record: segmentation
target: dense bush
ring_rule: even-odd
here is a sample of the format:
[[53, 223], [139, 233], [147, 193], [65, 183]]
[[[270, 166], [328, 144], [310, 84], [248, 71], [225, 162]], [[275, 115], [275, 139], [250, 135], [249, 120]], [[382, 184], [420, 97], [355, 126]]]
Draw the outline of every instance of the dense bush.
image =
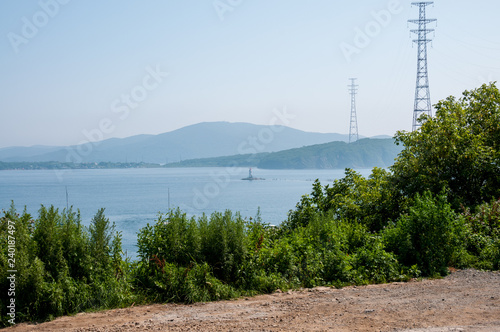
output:
[[[52, 317], [84, 311], [128, 305], [133, 302], [133, 295], [128, 281], [122, 273], [117, 273], [127, 266], [121, 256], [121, 234], [113, 232], [114, 228], [104, 216], [104, 210], [100, 210], [87, 230], [81, 224], [79, 215], [70, 209], [61, 212], [53, 207], [47, 208], [42, 206], [39, 212], [39, 217], [34, 219], [24, 211], [20, 216], [13, 205], [9, 211], [4, 211], [4, 216], [0, 218], [0, 249], [2, 253], [0, 261], [0, 300], [2, 325], [7, 325], [11, 317], [7, 316], [7, 304], [11, 298], [15, 298], [16, 312], [15, 322], [26, 320], [44, 320]], [[7, 278], [14, 267], [16, 272], [15, 293], [8, 297], [10, 283]], [[9, 242], [15, 245], [15, 251], [9, 256], [8, 247]]]
[[[202, 287], [202, 297], [205, 301], [226, 298], [237, 293], [229, 287], [223, 287], [222, 281], [227, 283], [237, 279], [247, 253], [247, 238], [244, 221], [239, 214], [233, 215], [230, 210], [223, 213], [214, 213], [209, 218], [204, 215], [199, 218], [189, 218], [178, 209], [170, 212], [166, 215], [160, 215], [155, 225], [148, 225], [141, 230], [138, 235], [138, 244], [139, 268], [135, 273], [137, 285], [144, 289], [146, 293], [164, 301], [184, 301], [189, 302], [199, 298], [197, 287]], [[176, 282], [178, 287], [172, 287]], [[201, 273], [206, 277], [200, 278]]]
[[402, 264], [409, 266], [417, 264], [425, 275], [447, 274], [447, 267], [453, 265], [452, 258], [461, 252], [462, 239], [465, 229], [462, 221], [451, 208], [443, 194], [435, 197], [429, 192], [425, 192], [421, 197], [418, 193], [414, 204], [410, 209], [408, 214], [402, 215], [394, 226], [386, 229], [384, 234], [389, 248], [398, 255]]
[[[402, 267], [393, 254], [385, 251], [381, 237], [371, 233], [365, 224], [335, 219], [332, 213], [326, 214], [317, 212], [308, 224], [285, 232], [262, 223], [258, 216], [255, 221], [246, 222], [229, 211], [190, 219], [177, 209], [166, 215], [160, 215], [155, 225], [148, 225], [139, 232], [139, 261], [135, 281], [137, 287], [143, 289], [152, 300], [191, 302], [195, 299], [214, 300], [242, 294], [247, 294], [299, 287], [311, 287], [319, 285], [340, 285], [356, 283], [365, 284], [407, 279]], [[187, 237], [198, 239], [198, 245], [186, 246]], [[203, 279], [196, 273], [200, 268], [203, 272]]]
[[466, 226], [466, 245], [467, 249], [470, 254], [469, 259], [471, 265], [477, 268], [500, 270], [500, 200], [489, 203], [485, 203], [476, 208], [476, 212], [472, 213], [470, 209], [466, 209], [463, 213]]
[[193, 261], [198, 261], [200, 258], [200, 236], [198, 224], [194, 217], [188, 218], [186, 214], [178, 209], [170, 211], [167, 215], [160, 214], [155, 225], [148, 225], [141, 230], [138, 235], [138, 256], [149, 266], [154, 266], [153, 257], [157, 257], [161, 260], [170, 263], [174, 263], [183, 265], [187, 265]]
[[287, 221], [282, 224], [285, 229], [293, 229], [300, 226], [306, 226], [317, 212], [333, 212], [336, 219], [344, 219], [363, 223], [368, 226], [370, 230], [377, 231], [381, 229], [386, 225], [388, 221], [397, 217], [403, 208], [394, 198], [395, 194], [391, 187], [391, 174], [385, 170], [378, 168], [374, 168], [369, 178], [365, 178], [360, 174], [350, 169], [346, 169], [345, 176], [339, 180], [334, 180], [333, 184], [322, 187], [319, 181], [314, 182], [312, 195], [305, 195], [297, 205], [295, 210], [290, 213]]

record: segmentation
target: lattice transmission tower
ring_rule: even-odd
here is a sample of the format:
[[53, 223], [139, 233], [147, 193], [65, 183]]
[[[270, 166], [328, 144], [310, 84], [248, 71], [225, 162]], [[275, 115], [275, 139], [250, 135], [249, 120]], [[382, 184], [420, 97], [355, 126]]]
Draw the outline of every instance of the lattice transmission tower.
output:
[[350, 78], [351, 82], [351, 85], [349, 85], [349, 91], [351, 95], [351, 107], [350, 122], [349, 139], [349, 143], [355, 142], [359, 139], [358, 130], [357, 116], [356, 111], [356, 97], [358, 89], [358, 85], [354, 84], [357, 79], [358, 78]]
[[426, 25], [436, 22], [436, 19], [428, 19], [426, 16], [426, 7], [434, 3], [435, 2], [412, 2], [412, 6], [415, 6], [419, 7], [419, 19], [407, 21], [410, 23], [416, 24], [419, 28], [410, 30], [413, 33], [417, 35], [417, 38], [412, 41], [418, 45], [418, 52], [417, 75], [415, 97], [413, 117], [413, 125], [412, 130], [415, 131], [422, 125], [418, 120], [422, 114], [426, 114], [432, 117], [432, 105], [430, 99], [430, 94], [428, 74], [427, 55], [427, 45], [433, 40], [428, 37], [429, 33], [434, 32], [434, 29], [428, 29]]

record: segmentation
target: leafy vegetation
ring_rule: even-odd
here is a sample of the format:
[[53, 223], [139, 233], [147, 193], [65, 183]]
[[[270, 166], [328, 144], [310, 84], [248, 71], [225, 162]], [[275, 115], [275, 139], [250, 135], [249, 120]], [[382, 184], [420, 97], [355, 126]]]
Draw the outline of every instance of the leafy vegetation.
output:
[[[133, 294], [127, 270], [129, 264], [117, 253], [122, 250], [120, 234], [113, 231], [114, 226], [104, 217], [103, 210], [98, 211], [87, 230], [82, 226], [79, 214], [69, 209], [61, 212], [53, 207], [47, 208], [42, 206], [39, 212], [39, 217], [35, 220], [25, 212], [18, 214], [13, 204], [9, 211], [4, 211], [4, 216], [0, 218], [0, 287], [1, 293], [0, 302], [2, 325], [8, 325], [8, 321], [14, 317], [7, 316], [7, 307], [11, 298], [15, 298], [15, 322], [27, 320], [43, 320], [62, 315], [72, 314], [83, 311], [131, 305], [138, 297]], [[7, 279], [15, 274], [15, 282], [11, 283], [12, 279]]]
[[374, 168], [368, 179], [348, 168], [344, 177], [324, 186], [316, 180], [310, 195], [304, 195], [280, 226], [274, 227], [263, 222], [259, 213], [254, 219], [245, 220], [230, 211], [191, 218], [178, 209], [159, 215], [155, 224], [144, 227], [138, 234], [138, 260], [132, 263], [122, 258], [121, 235], [104, 215], [104, 210], [99, 210], [88, 227], [82, 227], [78, 212], [42, 207], [36, 220], [25, 212], [19, 215], [13, 206], [0, 220], [0, 280], [2, 325], [8, 325], [7, 310], [11, 248], [15, 246], [17, 320], [40, 320], [81, 311], [123, 306], [136, 302], [184, 302], [211, 301], [293, 288], [323, 285], [340, 287], [350, 284], [380, 283], [446, 275], [449, 267], [500, 270], [500, 172], [497, 145], [499, 141], [500, 94], [493, 83], [464, 94], [463, 99], [450, 98], [438, 104], [436, 118], [422, 118], [422, 129], [413, 133], [399, 132], [396, 137], [405, 147], [390, 170]]
[[448, 203], [445, 194], [435, 197], [427, 190], [423, 195], [417, 194], [414, 205], [410, 207], [409, 213], [400, 217], [395, 225], [389, 226], [384, 232], [385, 238], [389, 248], [398, 255], [400, 262], [408, 267], [415, 264], [420, 268], [424, 275], [446, 275], [447, 267], [459, 263], [453, 260], [455, 254], [460, 253], [464, 231], [462, 219], [457, 216]]
[[456, 210], [462, 206], [471, 207], [500, 197], [500, 171], [498, 162], [500, 158], [500, 93], [494, 84], [484, 86], [472, 91], [466, 91], [460, 99], [450, 97], [436, 105], [436, 117], [429, 119], [422, 119], [425, 123], [418, 132], [398, 132], [396, 136], [397, 142], [402, 143], [405, 147], [398, 157], [391, 169], [393, 173], [393, 183], [404, 196], [412, 196], [427, 189], [437, 195], [445, 187], [449, 201]]

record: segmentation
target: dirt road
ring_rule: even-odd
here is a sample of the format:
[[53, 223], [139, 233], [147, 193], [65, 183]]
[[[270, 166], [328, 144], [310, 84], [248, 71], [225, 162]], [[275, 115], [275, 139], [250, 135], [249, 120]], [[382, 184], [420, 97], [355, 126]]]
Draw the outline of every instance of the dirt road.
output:
[[50, 322], [37, 325], [19, 324], [4, 331], [33, 331], [227, 331], [433, 331], [500, 331], [500, 272], [480, 272], [473, 270], [456, 271], [444, 279], [404, 283], [398, 283], [338, 289], [322, 287], [313, 289], [266, 295], [229, 301], [188, 305], [154, 305], [107, 311], [98, 313], [79, 314], [73, 317], [63, 317]]

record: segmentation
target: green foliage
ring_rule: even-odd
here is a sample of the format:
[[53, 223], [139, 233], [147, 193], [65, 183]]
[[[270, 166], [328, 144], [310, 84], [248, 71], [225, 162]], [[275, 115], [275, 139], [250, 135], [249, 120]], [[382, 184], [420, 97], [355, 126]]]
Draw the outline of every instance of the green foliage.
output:
[[155, 225], [151, 226], [149, 224], [138, 232], [138, 255], [144, 260], [149, 260], [156, 256], [156, 257], [169, 263], [174, 263], [182, 265], [187, 265], [192, 262], [200, 260], [200, 239], [199, 228], [195, 218], [188, 218], [186, 214], [178, 210], [172, 210], [166, 215], [160, 214]]
[[[209, 289], [199, 291], [204, 294], [211, 294], [211, 297], [202, 297], [211, 300], [219, 299], [220, 294], [229, 294], [233, 292], [229, 288], [223, 291], [221, 282], [229, 282], [237, 279], [246, 258], [248, 250], [248, 244], [245, 223], [239, 214], [233, 215], [230, 210], [223, 213], [214, 213], [208, 218], [204, 215], [197, 220], [193, 218], [189, 219], [178, 209], [165, 216], [160, 215], [155, 226], [148, 225], [138, 233], [138, 254], [141, 260], [136, 276], [137, 283], [149, 294], [159, 294], [158, 298], [163, 300], [182, 301], [190, 302], [195, 292], [196, 285], [206, 285], [199, 282], [197, 271], [202, 268], [211, 285], [220, 290], [213, 292]], [[197, 280], [189, 284], [181, 283], [179, 287], [168, 286], [183, 281], [177, 276], [183, 268], [187, 276], [191, 276]], [[165, 281], [164, 274], [169, 276]], [[219, 283], [213, 282], [216, 278]]]
[[398, 142], [404, 144], [405, 148], [400, 154], [391, 169], [394, 173], [393, 184], [405, 196], [412, 197], [417, 193], [422, 193], [428, 189], [437, 195], [444, 187], [447, 191], [448, 197], [454, 208], [459, 209], [461, 204], [468, 207], [474, 207], [486, 201], [500, 197], [500, 172], [498, 168], [498, 161], [500, 157], [500, 93], [494, 83], [469, 91], [465, 91], [461, 99], [450, 97], [436, 105], [436, 117], [423, 119], [424, 123], [419, 131], [409, 132], [398, 132], [396, 138]]
[[448, 203], [445, 194], [434, 197], [430, 192], [426, 192], [421, 196], [417, 194], [414, 205], [410, 207], [409, 213], [400, 217], [395, 226], [386, 229], [384, 236], [389, 248], [397, 254], [403, 264], [407, 266], [417, 265], [424, 275], [431, 276], [438, 274], [443, 275], [447, 274], [447, 268], [452, 261], [454, 253], [461, 250], [461, 237], [464, 233], [464, 228], [461, 221]]
[[394, 194], [390, 185], [390, 174], [385, 170], [378, 168], [374, 168], [368, 179], [364, 178], [360, 174], [348, 169], [344, 178], [335, 181], [332, 187], [326, 189], [327, 195], [327, 199], [329, 202], [328, 208], [332, 210], [336, 213], [337, 217], [360, 222], [368, 226], [371, 231], [379, 230], [385, 226], [389, 220], [396, 216], [400, 209], [394, 203]]
[[[247, 245], [244, 220], [238, 215], [233, 216], [230, 210], [223, 213], [213, 213], [209, 219], [205, 216], [200, 217], [197, 221], [194, 217], [189, 219], [179, 210], [169, 212], [165, 219], [161, 214], [155, 226], [148, 225], [138, 233], [138, 253], [144, 262], [150, 261], [155, 257], [159, 260], [183, 266], [198, 262], [205, 262], [209, 264], [218, 278], [225, 280], [230, 280], [236, 277], [238, 267], [242, 262], [247, 250]], [[148, 265], [155, 265], [151, 261]]]
[[366, 280], [375, 283], [382, 283], [408, 278], [402, 274], [400, 265], [395, 255], [386, 251], [380, 237], [372, 236], [367, 243], [356, 252], [353, 262], [353, 268], [357, 273], [356, 277], [359, 284]]
[[[408, 279], [394, 254], [385, 251], [381, 238], [371, 233], [366, 224], [334, 218], [334, 213], [312, 212], [310, 223], [283, 231], [261, 222], [259, 213], [254, 221], [244, 222], [238, 214], [234, 215], [229, 211], [189, 219], [178, 210], [164, 218], [161, 214], [155, 225], [143, 228], [139, 234], [139, 254], [141, 258], [136, 271], [135, 280], [136, 287], [142, 289], [152, 301], [176, 301], [189, 302], [201, 300], [206, 301], [232, 297], [238, 294], [253, 294], [257, 292], [270, 292], [279, 288], [283, 290], [296, 287], [313, 287], [319, 285], [340, 285], [356, 283], [360, 284]], [[189, 248], [183, 244], [189, 233], [196, 234], [197, 244], [192, 244]], [[183, 255], [178, 255], [179, 248], [184, 248]]]
[[390, 173], [380, 168], [374, 168], [369, 178], [365, 178], [357, 172], [347, 168], [343, 179], [335, 180], [332, 186], [327, 185], [323, 188], [318, 180], [314, 184], [311, 196], [307, 195], [302, 197], [301, 201], [297, 204], [296, 209], [290, 213], [288, 219], [284, 224], [284, 228], [289, 229], [294, 229], [301, 226], [306, 226], [311, 220], [316, 213], [320, 212], [324, 213], [329, 212], [333, 212], [336, 219], [345, 219], [363, 223], [369, 227], [372, 231], [377, 231], [384, 227], [388, 221], [397, 216], [401, 208], [394, 199], [395, 195], [391, 187]]
[[475, 268], [490, 269], [500, 269], [500, 206], [500, 200], [482, 204], [476, 209], [476, 213], [472, 213], [470, 209], [466, 209], [463, 214], [467, 230], [466, 235], [466, 244], [468, 252], [472, 255], [471, 263]]
[[89, 229], [90, 240], [89, 245], [89, 251], [92, 258], [92, 264], [95, 269], [106, 271], [109, 267], [111, 258], [110, 255], [112, 251], [111, 245], [112, 239], [115, 229], [115, 224], [111, 225], [109, 219], [106, 218], [104, 214], [104, 209], [99, 209], [97, 213], [90, 222]]
[[281, 275], [293, 286], [311, 287], [319, 285], [334, 285], [339, 286], [353, 283], [362, 284], [407, 279], [394, 255], [385, 251], [381, 238], [372, 234], [365, 225], [355, 222], [334, 219], [332, 215], [317, 213], [305, 227], [299, 227], [287, 233], [271, 247], [262, 251], [258, 263], [273, 274]]
[[[34, 220], [25, 212], [21, 215], [17, 214], [14, 205], [0, 219], [0, 242], [1, 246], [0, 271], [0, 297], [2, 325], [9, 325], [7, 313], [7, 304], [11, 297], [16, 299], [16, 322], [27, 320], [44, 320], [62, 315], [103, 308], [114, 308], [132, 303], [136, 297], [132, 294], [130, 285], [123, 273], [119, 278], [113, 269], [118, 266], [126, 269], [127, 262], [121, 259], [121, 239], [118, 232], [112, 242], [113, 230], [101, 209], [95, 216], [88, 231], [81, 225], [80, 216], [70, 209], [62, 212], [53, 207], [40, 207], [38, 219]], [[11, 286], [8, 277], [14, 266], [16, 271], [15, 294], [7, 295]], [[15, 243], [15, 252], [9, 256], [8, 242]]]
[[184, 267], [171, 263], [168, 263], [155, 257], [154, 261], [155, 265], [154, 270], [144, 268], [143, 264], [139, 267], [138, 278], [142, 278], [146, 282], [141, 285], [147, 290], [150, 300], [157, 302], [182, 302], [186, 303], [203, 302], [233, 298], [240, 294], [232, 287], [223, 283], [218, 279], [214, 277], [210, 266], [206, 263], [200, 264], [192, 263], [188, 266]]
[[90, 278], [90, 275], [88, 267], [91, 263], [87, 252], [89, 240], [84, 228], [81, 224], [79, 212], [75, 214], [70, 207], [69, 211], [64, 211], [61, 215], [61, 243], [63, 250], [63, 257], [68, 267], [69, 272], [69, 276], [75, 280], [85, 280]]
[[220, 213], [213, 213], [208, 222], [206, 217], [199, 220], [201, 239], [201, 254], [203, 262], [207, 262], [213, 269], [216, 277], [226, 282], [233, 280], [237, 277], [237, 273], [247, 254], [247, 237], [245, 233], [245, 222], [238, 213], [234, 217], [231, 211], [227, 210], [224, 214]]
[[35, 256], [39, 258], [43, 263], [46, 271], [51, 279], [56, 281], [62, 278], [67, 272], [67, 265], [63, 255], [62, 237], [61, 230], [62, 220], [58, 210], [52, 206], [48, 209], [42, 206], [39, 212], [39, 217], [36, 222], [35, 226], [35, 230], [33, 234], [33, 241], [36, 243]]

